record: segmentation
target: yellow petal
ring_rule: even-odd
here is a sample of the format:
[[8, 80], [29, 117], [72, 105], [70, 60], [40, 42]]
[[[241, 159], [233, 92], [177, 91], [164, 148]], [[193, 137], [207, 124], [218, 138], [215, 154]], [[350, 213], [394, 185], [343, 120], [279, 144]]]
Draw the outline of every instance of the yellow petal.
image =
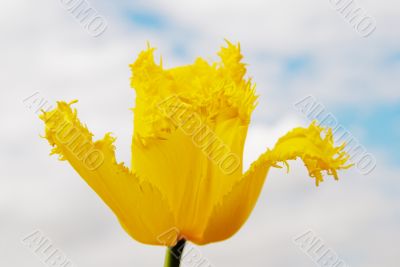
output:
[[164, 139], [165, 135], [177, 129], [159, 110], [159, 104], [175, 95], [188, 104], [193, 111], [210, 120], [214, 120], [218, 114], [227, 113], [240, 117], [244, 122], [248, 124], [251, 114], [255, 107], [256, 101], [255, 89], [250, 80], [242, 79], [246, 69], [241, 61], [240, 47], [228, 43], [228, 47], [222, 48], [220, 54], [221, 62], [210, 64], [200, 58], [196, 60], [194, 64], [170, 69], [163, 69], [162, 65], [154, 63], [154, 48], [149, 48], [141, 53], [136, 61], [130, 65], [132, 71], [131, 86], [136, 90], [136, 104], [134, 110], [135, 117], [134, 122], [135, 135], [144, 143], [149, 139]]
[[[246, 70], [244, 64], [240, 62], [242, 58], [239, 47], [228, 43], [227, 48], [222, 48], [219, 54], [222, 62], [211, 64], [200, 58], [191, 65], [165, 70], [154, 62], [153, 49], [151, 48], [141, 53], [135, 63], [131, 65], [132, 71], [132, 86], [136, 91], [136, 105], [134, 111], [134, 135], [132, 143], [132, 168], [139, 176], [149, 179], [166, 195], [175, 217], [179, 218], [177, 227], [187, 238], [196, 238], [203, 232], [215, 201], [230, 190], [235, 183], [241, 179], [243, 149], [251, 113], [255, 106], [256, 97], [253, 86], [250, 81], [243, 78]], [[230, 154], [232, 166], [228, 161], [224, 162], [220, 159]]]
[[269, 169], [272, 165], [270, 162], [259, 159], [259, 160], [252, 164], [251, 168], [244, 174], [243, 178], [234, 185], [230, 192], [224, 195], [215, 205], [204, 232], [202, 236], [192, 241], [200, 245], [224, 240], [230, 237], [238, 231], [248, 218], [256, 203], [262, 188]]
[[[336, 180], [338, 179], [337, 170], [349, 168], [352, 165], [345, 165], [349, 157], [347, 153], [343, 151], [345, 144], [335, 147], [331, 129], [325, 129], [317, 125], [314, 121], [308, 128], [295, 128], [284, 136], [279, 139], [272, 151], [266, 153], [266, 157], [275, 162], [284, 162], [298, 158], [298, 157], [302, 159], [311, 177], [314, 178], [317, 186], [323, 181], [323, 176], [322, 172], [325, 171], [328, 175], [332, 175]], [[323, 137], [320, 135], [326, 135]]]
[[322, 171], [326, 171], [330, 175], [337, 179], [337, 170], [350, 167], [350, 165], [345, 165], [349, 156], [343, 151], [344, 145], [337, 147], [333, 145], [332, 131], [328, 130], [324, 138], [321, 136], [323, 128], [313, 123], [307, 128], [295, 128], [284, 136], [278, 140], [273, 150], [268, 150], [255, 161], [244, 175], [242, 179], [233, 186], [232, 190], [218, 201], [214, 208], [206, 229], [201, 237], [193, 241], [199, 244], [202, 244], [224, 240], [236, 233], [245, 222], [249, 216], [257, 201], [267, 174], [270, 167], [279, 167], [276, 163], [292, 160], [298, 157], [302, 159], [309, 172], [310, 176], [316, 179], [316, 185], [322, 180]]
[[[195, 133], [190, 135], [181, 128], [171, 133], [166, 140], [152, 140], [144, 144], [137, 139], [133, 140], [133, 170], [140, 176], [146, 177], [164, 193], [175, 216], [178, 220], [176, 225], [187, 238], [194, 238], [202, 234], [214, 203], [219, 197], [230, 189], [234, 183], [241, 178], [242, 170], [242, 159], [235, 155], [242, 155], [244, 140], [246, 135], [247, 127], [240, 124], [240, 120], [232, 119], [218, 124], [212, 132], [215, 136], [207, 134], [203, 126]], [[233, 168], [224, 169], [224, 152], [235, 156], [235, 165], [226, 164]], [[203, 140], [200, 136], [202, 132], [206, 135]], [[224, 146], [230, 150], [223, 150]]]
[[[56, 153], [60, 155], [60, 160], [67, 160], [78, 173], [115, 213], [125, 230], [135, 239], [143, 243], [161, 245], [158, 236], [175, 225], [175, 220], [166, 201], [158, 189], [148, 182], [140, 180], [123, 165], [116, 162], [113, 143], [114, 139], [108, 134], [101, 140], [93, 141], [91, 132], [78, 121], [76, 110], [72, 110], [70, 106], [72, 103], [59, 102], [54, 110], [42, 114], [41, 119], [46, 123], [46, 138], [53, 147], [52, 154]], [[174, 244], [177, 240], [170, 240], [170, 245]]]
[[240, 45], [235, 46], [226, 39], [227, 47], [222, 47], [218, 54], [222, 61], [223, 68], [223, 72], [228, 76], [237, 84], [243, 83], [243, 78], [246, 72], [245, 64], [241, 62], [243, 57], [240, 51]]

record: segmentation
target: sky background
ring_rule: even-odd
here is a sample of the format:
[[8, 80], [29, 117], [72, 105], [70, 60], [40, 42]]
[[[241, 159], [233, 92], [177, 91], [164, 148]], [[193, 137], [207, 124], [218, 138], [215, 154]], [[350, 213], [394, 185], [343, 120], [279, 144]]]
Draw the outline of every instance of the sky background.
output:
[[340, 173], [339, 183], [329, 177], [317, 189], [300, 162], [293, 162], [290, 174], [277, 169], [270, 172], [257, 205], [247, 223], [235, 236], [224, 242], [198, 247], [202, 255], [216, 267], [235, 266], [314, 266], [313, 260], [292, 242], [293, 238], [311, 229], [347, 264], [354, 267], [399, 266], [400, 214], [400, 141], [400, 9], [399, 1], [358, 0], [357, 5], [376, 21], [376, 29], [369, 37], [362, 37], [333, 7], [330, 0], [198, 1], [113, 1], [91, 0], [87, 2], [107, 21], [107, 30], [96, 38], [90, 35], [59, 0], [3, 0], [0, 4], [0, 122], [0, 266], [46, 266], [20, 240], [39, 228], [77, 267], [99, 267], [162, 266], [165, 248], [143, 245], [133, 240], [123, 231], [114, 215], [68, 164], [48, 156], [50, 148], [47, 142], [39, 137], [43, 130], [42, 122], [23, 100], [36, 92], [49, 101], [79, 99], [78, 108], [81, 120], [99, 137], [110, 130], [116, 137], [117, 157], [119, 161], [130, 162], [130, 144], [132, 132], [134, 93], [129, 84], [130, 70], [128, 66], [145, 47], [147, 41], [157, 48], [156, 57], [162, 56], [164, 66], [169, 67], [192, 63], [198, 56], [217, 61], [216, 55], [225, 38], [233, 42], [240, 42], [245, 61], [248, 65], [248, 75], [257, 85], [259, 104], [253, 115], [245, 150], [246, 167], [268, 147], [272, 147], [277, 138], [295, 126], [307, 126], [308, 120], [293, 104], [309, 95], [315, 97], [376, 159], [376, 169], [364, 176], [355, 168]]

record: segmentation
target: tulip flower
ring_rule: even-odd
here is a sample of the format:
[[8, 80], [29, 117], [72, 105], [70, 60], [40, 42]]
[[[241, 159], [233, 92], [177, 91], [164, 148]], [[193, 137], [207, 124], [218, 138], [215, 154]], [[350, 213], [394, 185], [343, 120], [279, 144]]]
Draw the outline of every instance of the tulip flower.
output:
[[131, 147], [132, 155], [130, 168], [116, 161], [114, 142], [115, 138], [108, 132], [101, 140], [93, 140], [93, 134], [78, 119], [76, 110], [71, 107], [74, 102], [58, 102], [57, 107], [42, 114], [41, 118], [45, 123], [45, 137], [53, 148], [52, 153], [69, 162], [74, 169], [112, 210], [127, 233], [134, 239], [144, 244], [168, 246], [166, 266], [178, 266], [181, 253], [177, 246], [183, 247], [186, 240], [201, 245], [224, 240], [235, 234], [247, 220], [256, 203], [270, 168], [286, 165], [288, 160], [301, 159], [317, 186], [322, 181], [324, 173], [338, 179], [337, 171], [349, 167], [346, 163], [348, 156], [343, 150], [345, 145], [334, 146], [332, 131], [313, 123], [305, 128], [295, 128], [279, 139], [272, 149], [268, 149], [244, 172], [242, 163], [244, 146], [252, 112], [256, 106], [257, 96], [251, 80], [245, 77], [246, 66], [242, 61], [241, 48], [228, 42], [218, 53], [221, 62], [211, 64], [200, 58], [190, 65], [168, 69], [164, 69], [161, 63], [155, 63], [152, 47], [140, 53], [136, 61], [130, 66], [132, 70], [131, 86], [136, 90], [136, 103], [134, 109], [134, 130]]

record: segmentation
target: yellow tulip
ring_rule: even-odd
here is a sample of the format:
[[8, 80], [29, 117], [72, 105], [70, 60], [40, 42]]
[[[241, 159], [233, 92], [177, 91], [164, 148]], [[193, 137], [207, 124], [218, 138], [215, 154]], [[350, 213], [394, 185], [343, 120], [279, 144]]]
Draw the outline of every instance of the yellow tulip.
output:
[[210, 64], [199, 57], [192, 65], [166, 69], [154, 62], [153, 47], [143, 51], [131, 66], [132, 71], [131, 86], [136, 90], [136, 104], [134, 110], [134, 132], [132, 140], [132, 160], [130, 169], [115, 159], [114, 137], [107, 133], [103, 139], [94, 141], [90, 132], [78, 119], [76, 110], [71, 108], [72, 103], [58, 102], [56, 109], [41, 114], [46, 127], [45, 136], [53, 148], [52, 153], [59, 154], [62, 160], [67, 160], [79, 174], [112, 210], [128, 234], [136, 240], [146, 244], [172, 246], [184, 239], [200, 245], [225, 240], [237, 232], [246, 221], [255, 205], [270, 167], [279, 167], [278, 162], [287, 165], [287, 160], [302, 159], [310, 175], [317, 185], [323, 180], [323, 172], [337, 179], [337, 170], [345, 168], [348, 155], [343, 151], [344, 145], [334, 147], [332, 132], [313, 123], [308, 128], [296, 128], [279, 139], [273, 149], [268, 149], [244, 172], [242, 162], [244, 145], [252, 112], [256, 105], [257, 97], [250, 79], [245, 78], [246, 69], [239, 47], [227, 42], [227, 46], [222, 48], [218, 54], [222, 62]]

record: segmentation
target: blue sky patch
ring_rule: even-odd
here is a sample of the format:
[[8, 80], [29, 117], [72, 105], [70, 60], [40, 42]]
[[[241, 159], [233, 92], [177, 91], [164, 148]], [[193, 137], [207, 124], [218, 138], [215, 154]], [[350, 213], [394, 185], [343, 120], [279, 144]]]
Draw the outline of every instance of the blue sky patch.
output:
[[151, 29], [159, 30], [163, 29], [167, 26], [167, 22], [163, 17], [158, 14], [151, 12], [153, 11], [141, 10], [132, 10], [127, 12], [127, 15], [130, 21], [136, 25], [140, 27]]
[[400, 162], [400, 115], [400, 103], [395, 103], [393, 104], [381, 104], [371, 107], [367, 110], [361, 110], [354, 107], [349, 107], [341, 108], [340, 111], [334, 113], [340, 123], [347, 127], [351, 131], [352, 128], [362, 128], [365, 132], [364, 136], [360, 137], [360, 139], [366, 147], [375, 147], [387, 151], [395, 162], [399, 164]]

